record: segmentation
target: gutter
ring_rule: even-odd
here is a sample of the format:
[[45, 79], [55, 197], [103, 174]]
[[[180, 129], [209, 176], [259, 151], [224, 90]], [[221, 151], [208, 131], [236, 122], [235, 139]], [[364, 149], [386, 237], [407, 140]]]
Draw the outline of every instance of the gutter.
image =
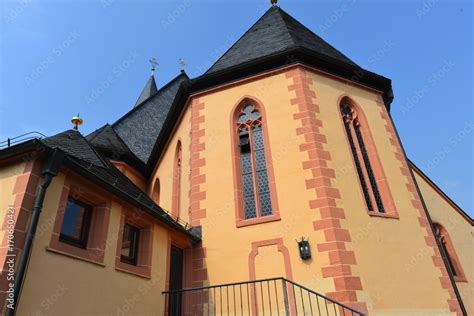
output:
[[436, 236], [435, 229], [432, 220], [425, 202], [413, 172], [410, 162], [407, 157], [406, 152], [402, 143], [398, 132], [395, 126], [392, 117], [389, 111], [388, 116], [390, 119], [391, 123], [394, 127], [394, 130], [398, 140], [401, 148], [404, 155], [404, 159], [406, 163], [418, 194], [425, 214], [437, 245], [438, 249], [439, 250], [448, 275], [456, 297], [458, 302], [461, 309], [462, 315], [466, 316], [468, 315], [461, 297], [460, 293], [458, 289], [448, 262], [447, 255], [444, 250], [439, 240]]
[[31, 216], [26, 233], [26, 238], [15, 275], [13, 298], [13, 308], [6, 307], [6, 316], [11, 316], [15, 315], [19, 300], [23, 283], [26, 275], [29, 259], [31, 252], [35, 235], [45, 196], [48, 188], [52, 180], [58, 173], [64, 157], [64, 153], [56, 149], [49, 157], [43, 167], [42, 175], [44, 176], [40, 185]]

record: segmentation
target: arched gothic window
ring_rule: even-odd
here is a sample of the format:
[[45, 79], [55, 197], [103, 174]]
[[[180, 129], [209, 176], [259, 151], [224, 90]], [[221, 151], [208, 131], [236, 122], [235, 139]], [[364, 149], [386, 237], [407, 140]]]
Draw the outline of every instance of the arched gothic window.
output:
[[238, 110], [239, 112], [235, 122], [238, 140], [240, 167], [240, 173], [243, 195], [244, 220], [272, 215], [272, 202], [270, 189], [269, 176], [267, 168], [267, 161], [263, 129], [262, 114], [251, 101], [242, 103]]
[[385, 213], [385, 209], [377, 183], [376, 176], [374, 172], [365, 142], [357, 112], [351, 104], [345, 99], [343, 99], [340, 109], [344, 124], [345, 129], [356, 168], [358, 176], [366, 203], [367, 207], [370, 212], [376, 212]]
[[433, 223], [434, 228], [435, 232], [435, 236], [439, 241], [447, 261], [448, 267], [451, 271], [456, 282], [457, 281], [465, 281], [464, 273], [457, 255], [451, 240], [445, 228], [439, 224]]
[[159, 178], [156, 178], [153, 188], [152, 197], [153, 201], [157, 204], [159, 204], [160, 200], [160, 183]]
[[181, 187], [182, 165], [182, 148], [181, 143], [182, 142], [178, 141], [176, 148], [174, 163], [173, 170], [173, 179], [172, 202], [172, 214], [179, 218], [180, 210], [180, 197]]

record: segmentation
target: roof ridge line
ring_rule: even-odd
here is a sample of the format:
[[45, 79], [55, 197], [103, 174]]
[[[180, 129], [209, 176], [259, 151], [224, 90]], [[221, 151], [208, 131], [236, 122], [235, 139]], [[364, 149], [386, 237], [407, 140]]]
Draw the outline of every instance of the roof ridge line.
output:
[[[148, 99], [155, 94], [158, 90], [156, 83], [156, 81], [154, 76], [153, 73], [147, 81], [138, 98], [134, 106], [135, 107], [140, 104], [144, 101]], [[145, 98], [141, 101], [140, 100], [144, 94], [150, 94], [149, 96]], [[151, 91], [154, 90], [154, 92]]]
[[141, 161], [130, 148], [123, 140], [121, 136], [114, 130], [112, 126], [110, 126], [115, 135], [118, 139], [133, 156], [136, 160], [141, 162]]
[[168, 82], [159, 89], [158, 89], [156, 93], [145, 100], [139, 104], [138, 104], [131, 109], [131, 110], [127, 112], [113, 123], [111, 124], [112, 128], [113, 128], [124, 119], [140, 108], [148, 101], [156, 96], [165, 89], [178, 79], [179, 77], [184, 76], [190, 79], [188, 75], [184, 72], [180, 72], [180, 74], [175, 77]]
[[108, 167], [113, 164], [107, 159], [100, 154], [95, 148], [86, 138], [86, 137], [79, 132], [77, 131], [79, 135], [86, 143], [90, 148], [96, 155], [104, 164], [105, 167]]
[[[291, 17], [287, 12], [280, 8], [281, 7], [276, 6], [278, 9], [279, 16], [285, 26], [287, 26], [287, 24], [285, 20], [282, 15], [282, 13], [287, 15]], [[288, 35], [295, 46], [299, 47], [301, 45], [298, 45], [296, 41], [292, 35], [288, 27], [285, 27], [285, 31], [289, 34]]]
[[[282, 17], [281, 14], [284, 14], [289, 18], [295, 23], [300, 26], [304, 28], [303, 29], [307, 30], [313, 35], [320, 39], [327, 45], [333, 49], [347, 59], [360, 68], [360, 66], [354, 62], [354, 61], [337, 49], [331, 44], [313, 31], [313, 30], [306, 26], [284, 10], [280, 8], [280, 15], [283, 19], [283, 15]], [[295, 46], [297, 44], [294, 40], [290, 32], [290, 37], [291, 37], [295, 44]], [[289, 31], [288, 27], [287, 30]], [[299, 45], [297, 45], [297, 46], [301, 46]]]
[[449, 204], [453, 204], [452, 206], [458, 210], [462, 213], [461, 216], [469, 218], [471, 225], [473, 225], [473, 223], [474, 219], [462, 208], [445, 192], [420, 168], [409, 158], [407, 156], [407, 159], [409, 163], [415, 170], [419, 172], [421, 177], [424, 178], [434, 186], [435, 192], [436, 190], [447, 199]]
[[228, 53], [233, 47], [237, 45], [238, 42], [248, 34], [250, 30], [266, 16], [269, 12], [275, 8], [280, 8], [276, 6], [272, 6], [255, 22], [236, 40], [218, 59], [202, 74], [201, 75], [200, 77], [205, 75], [206, 74]]
[[[89, 134], [90, 135], [94, 133], [96, 134], [94, 135], [93, 136], [90, 140], [91, 141], [92, 141], [99, 136], [100, 133], [105, 129], [108, 124], [109, 126], [109, 123], [106, 123], [94, 131]], [[86, 137], [87, 138], [88, 134]]]

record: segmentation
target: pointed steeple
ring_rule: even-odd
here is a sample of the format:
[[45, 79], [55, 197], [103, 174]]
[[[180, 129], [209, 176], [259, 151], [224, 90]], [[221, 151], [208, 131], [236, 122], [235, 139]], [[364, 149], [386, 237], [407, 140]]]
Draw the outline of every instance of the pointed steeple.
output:
[[157, 60], [154, 57], [149, 60], [151, 67], [151, 75], [145, 86], [142, 91], [134, 107], [135, 107], [141, 103], [148, 99], [152, 96], [157, 93], [157, 88], [156, 83], [154, 78], [155, 68], [158, 64]]
[[356, 66], [356, 64], [332, 46], [295, 19], [274, 3], [267, 11], [208, 71], [207, 74], [238, 66], [248, 62], [252, 62], [260, 59], [298, 49], [303, 49], [352, 66]]
[[140, 104], [144, 101], [148, 99], [152, 96], [156, 94], [158, 90], [157, 89], [156, 83], [154, 77], [153, 73], [147, 82], [134, 106], [136, 106]]

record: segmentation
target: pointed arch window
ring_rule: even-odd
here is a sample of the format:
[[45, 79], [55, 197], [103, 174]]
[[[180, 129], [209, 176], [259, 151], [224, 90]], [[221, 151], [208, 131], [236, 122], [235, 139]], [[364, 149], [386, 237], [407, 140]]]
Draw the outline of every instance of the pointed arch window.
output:
[[237, 109], [237, 114], [233, 123], [236, 133], [238, 157], [240, 184], [241, 185], [242, 213], [240, 217], [243, 220], [256, 219], [275, 215], [274, 207], [275, 202], [272, 198], [272, 184], [269, 178], [269, 164], [265, 138], [263, 118], [261, 111], [257, 108], [256, 104], [250, 101], [245, 101]]
[[433, 223], [434, 228], [435, 232], [435, 236], [438, 240], [446, 259], [447, 264], [447, 268], [451, 271], [455, 281], [466, 281], [466, 279], [463, 270], [456, 252], [448, 233], [445, 228], [441, 225], [437, 223]]
[[344, 124], [345, 130], [350, 147], [359, 180], [364, 196], [368, 211], [373, 212], [385, 213], [385, 209], [380, 192], [372, 164], [367, 148], [357, 112], [347, 99], [342, 101], [340, 109]]
[[158, 204], [160, 203], [160, 183], [159, 178], [156, 178], [153, 188], [152, 194], [152, 198], [155, 203]]
[[180, 211], [180, 196], [181, 188], [182, 166], [182, 150], [181, 141], [178, 141], [176, 147], [174, 163], [173, 170], [173, 179], [172, 202], [172, 214], [177, 217], [179, 217]]

